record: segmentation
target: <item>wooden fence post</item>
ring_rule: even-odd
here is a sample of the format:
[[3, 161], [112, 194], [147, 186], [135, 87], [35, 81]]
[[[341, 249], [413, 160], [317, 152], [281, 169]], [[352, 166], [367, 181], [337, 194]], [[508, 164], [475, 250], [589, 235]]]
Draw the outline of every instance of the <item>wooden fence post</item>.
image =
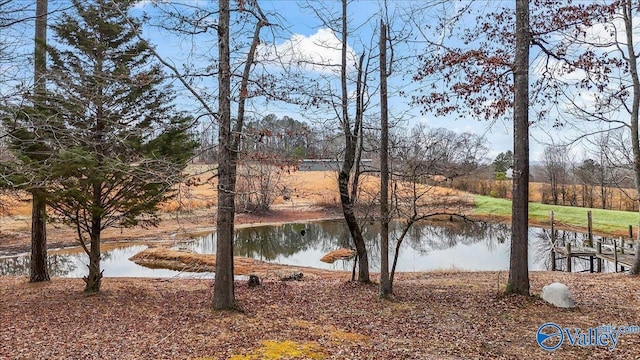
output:
[[617, 274], [618, 270], [618, 256], [617, 245], [617, 241], [616, 239], [612, 239], [614, 248], [613, 250], [614, 252], [614, 261], [615, 271]]
[[566, 260], [566, 266], [567, 272], [572, 272], [572, 265], [571, 246], [571, 242], [567, 242], [566, 245], [566, 253], [567, 251]]
[[[597, 269], [596, 269], [598, 273], [602, 272], [602, 260], [598, 255], [597, 258]], [[601, 240], [597, 242], [596, 252], [597, 254], [601, 254], [602, 252], [602, 242]]]
[[588, 221], [588, 245], [589, 247], [593, 247], [593, 240], [592, 221], [592, 212], [590, 209], [587, 213]]

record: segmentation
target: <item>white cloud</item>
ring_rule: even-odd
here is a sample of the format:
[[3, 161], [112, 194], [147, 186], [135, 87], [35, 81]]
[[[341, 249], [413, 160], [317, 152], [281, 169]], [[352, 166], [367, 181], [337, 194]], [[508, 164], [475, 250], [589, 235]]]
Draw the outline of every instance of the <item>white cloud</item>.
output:
[[141, 1], [137, 1], [133, 6], [134, 8], [138, 8], [139, 9], [143, 8], [147, 5], [152, 4], [157, 1], [153, 0], [139, 0]]
[[[321, 73], [339, 73], [341, 61], [341, 49], [342, 45], [341, 41], [331, 29], [319, 29], [316, 33], [309, 36], [295, 34], [289, 39], [279, 45], [264, 45], [259, 48], [257, 57], [259, 62], [275, 64], [287, 68], [294, 67], [300, 70]], [[355, 53], [351, 47], [347, 47], [347, 62], [350, 69], [355, 68], [356, 58]]]

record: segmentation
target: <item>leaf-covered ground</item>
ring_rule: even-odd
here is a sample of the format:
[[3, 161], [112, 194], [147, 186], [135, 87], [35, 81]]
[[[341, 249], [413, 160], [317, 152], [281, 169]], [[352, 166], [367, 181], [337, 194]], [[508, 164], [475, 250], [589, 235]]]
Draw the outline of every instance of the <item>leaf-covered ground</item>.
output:
[[638, 279], [619, 274], [576, 274], [541, 272], [531, 273], [532, 293], [539, 294], [543, 285], [559, 280], [569, 285], [579, 306], [572, 310], [554, 308], [536, 297], [500, 296], [507, 279], [506, 272], [432, 272], [415, 274], [401, 274], [395, 285], [395, 300], [380, 300], [376, 286], [348, 282], [349, 274], [339, 274], [331, 278], [306, 279], [298, 282], [267, 281], [257, 288], [248, 288], [245, 282], [236, 283], [236, 295], [242, 312], [221, 312], [211, 310], [212, 280], [105, 278], [101, 294], [89, 296], [82, 293], [83, 283], [78, 279], [55, 279], [49, 283], [29, 284], [26, 278], [0, 277], [0, 358], [5, 359], [280, 359], [294, 358], [309, 359], [634, 359], [640, 357], [640, 334], [622, 335], [616, 348], [611, 351], [601, 347], [582, 348], [565, 344], [552, 353], [541, 349], [534, 338], [542, 323], [553, 322], [565, 327], [585, 329], [605, 324], [620, 325], [640, 325], [640, 296]]

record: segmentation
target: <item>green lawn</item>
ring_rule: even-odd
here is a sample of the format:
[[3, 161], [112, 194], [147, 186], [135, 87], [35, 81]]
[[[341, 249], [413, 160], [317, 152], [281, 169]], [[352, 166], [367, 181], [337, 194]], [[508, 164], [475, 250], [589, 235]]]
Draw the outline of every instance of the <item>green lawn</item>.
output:
[[[573, 227], [587, 228], [587, 211], [592, 210], [593, 229], [595, 232], [610, 233], [627, 233], [629, 225], [634, 225], [634, 234], [638, 229], [639, 214], [636, 212], [631, 212], [597, 209], [552, 205], [536, 203], [529, 203], [529, 220], [549, 224], [550, 214], [553, 210], [556, 222]], [[511, 201], [509, 200], [477, 195], [475, 197], [475, 208], [474, 213], [480, 215], [511, 216]]]

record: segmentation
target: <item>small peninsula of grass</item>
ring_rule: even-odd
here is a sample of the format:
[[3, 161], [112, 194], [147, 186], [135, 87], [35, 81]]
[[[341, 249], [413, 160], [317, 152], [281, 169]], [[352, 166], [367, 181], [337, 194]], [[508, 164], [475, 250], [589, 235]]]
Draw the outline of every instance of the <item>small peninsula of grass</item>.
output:
[[[638, 227], [639, 216], [637, 212], [631, 212], [590, 208], [586, 208], [565, 206], [536, 203], [529, 203], [529, 218], [530, 222], [544, 225], [548, 225], [551, 211], [553, 211], [556, 223], [568, 227], [587, 228], [587, 211], [592, 211], [593, 230], [598, 233], [615, 234], [627, 234], [629, 225], [634, 225], [634, 233]], [[476, 195], [474, 201], [475, 205], [474, 214], [479, 215], [502, 217], [511, 217], [511, 212], [512, 202], [509, 200]]]

